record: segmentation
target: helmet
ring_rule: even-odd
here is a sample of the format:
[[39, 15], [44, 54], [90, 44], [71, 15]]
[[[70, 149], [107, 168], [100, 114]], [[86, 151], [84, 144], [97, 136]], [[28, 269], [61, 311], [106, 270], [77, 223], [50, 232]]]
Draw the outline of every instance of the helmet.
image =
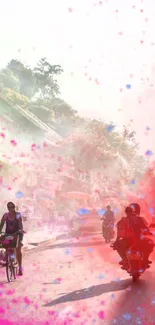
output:
[[134, 203], [130, 204], [131, 209], [132, 207], [133, 212], [134, 212], [138, 215], [140, 215], [140, 207], [138, 203]]
[[132, 214], [133, 210], [131, 207], [132, 206], [127, 206], [125, 209], [125, 211], [126, 215], [131, 214]]

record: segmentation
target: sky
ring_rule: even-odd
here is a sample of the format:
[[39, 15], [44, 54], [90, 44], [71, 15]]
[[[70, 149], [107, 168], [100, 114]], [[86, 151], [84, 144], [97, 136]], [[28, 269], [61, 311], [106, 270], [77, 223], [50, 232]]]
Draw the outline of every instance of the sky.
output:
[[42, 1], [30, 0], [25, 1], [21, 0], [0, 0], [0, 37], [1, 43], [0, 66], [1, 68], [12, 58], [17, 58], [32, 67], [41, 57], [47, 57], [51, 64], [61, 64], [64, 70], [63, 74], [59, 79], [62, 98], [72, 105], [81, 115], [86, 116], [100, 118], [110, 123], [112, 121], [117, 124], [118, 128], [122, 128], [124, 124], [137, 132], [137, 139], [140, 143], [140, 149], [143, 155], [147, 149], [155, 152], [155, 145], [154, 141], [155, 133], [154, 127], [155, 117], [155, 111], [154, 107], [155, 97], [154, 83], [155, 79], [155, 20], [155, 0], [134, 0], [130, 1], [118, 0], [101, 1], [93, 0], [46, 0]]

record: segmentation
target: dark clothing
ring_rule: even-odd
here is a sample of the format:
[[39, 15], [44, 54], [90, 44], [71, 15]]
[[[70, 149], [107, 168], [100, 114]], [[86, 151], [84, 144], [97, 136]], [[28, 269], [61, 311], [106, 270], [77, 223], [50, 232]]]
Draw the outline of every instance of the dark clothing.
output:
[[107, 210], [104, 214], [102, 218], [103, 222], [102, 225], [102, 229], [103, 237], [108, 237], [113, 238], [114, 236], [114, 215], [113, 211], [109, 210], [109, 211]]
[[107, 210], [104, 214], [103, 218], [107, 220], [114, 220], [114, 215], [113, 211], [110, 210], [110, 211]]
[[16, 232], [20, 229], [19, 226], [19, 222], [16, 215], [15, 219], [12, 220], [11, 221], [7, 215], [6, 220], [6, 229], [5, 231], [6, 233], [11, 235], [12, 234]]
[[[18, 212], [16, 212], [16, 215], [14, 219], [13, 220], [9, 219], [9, 214], [7, 213], [4, 214], [3, 219], [6, 225], [5, 233], [9, 235], [11, 235], [19, 231], [20, 230], [19, 219], [21, 218], [21, 214]], [[21, 245], [23, 245], [22, 243], [23, 237], [23, 233], [21, 234], [19, 234], [19, 239], [21, 243]]]

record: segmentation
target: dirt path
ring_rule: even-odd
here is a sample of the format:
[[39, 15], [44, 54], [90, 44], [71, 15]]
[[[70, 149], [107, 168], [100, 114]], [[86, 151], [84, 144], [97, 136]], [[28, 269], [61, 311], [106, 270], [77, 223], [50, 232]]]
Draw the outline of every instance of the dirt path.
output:
[[[33, 249], [24, 252], [24, 276], [19, 278], [14, 282], [9, 284], [5, 282], [5, 270], [0, 269], [0, 302], [1, 300], [0, 315], [1, 319], [7, 318], [15, 323], [20, 319], [20, 324], [36, 324], [48, 320], [48, 325], [64, 325], [73, 324], [77, 325], [92, 324], [98, 325], [105, 324], [124, 324], [128, 321], [132, 324], [144, 324], [146, 318], [151, 317], [155, 321], [155, 289], [153, 275], [154, 271], [154, 267], [144, 275], [138, 287], [134, 286], [126, 273], [119, 268], [117, 255], [111, 250], [109, 246], [104, 244], [101, 236], [98, 234], [91, 237], [79, 238], [67, 238], [60, 235], [57, 240], [51, 240], [38, 245]], [[140, 313], [137, 308], [142, 308], [144, 313]], [[65, 324], [63, 320], [67, 320]]]

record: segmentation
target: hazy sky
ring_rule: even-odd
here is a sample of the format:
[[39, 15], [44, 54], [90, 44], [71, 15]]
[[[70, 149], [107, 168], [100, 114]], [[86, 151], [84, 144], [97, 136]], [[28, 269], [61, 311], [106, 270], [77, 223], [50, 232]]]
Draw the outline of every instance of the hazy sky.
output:
[[[155, 81], [153, 69], [155, 62], [155, 0], [144, 1], [134, 0], [130, 1], [118, 0], [105, 1], [89, 0], [25, 0], [0, 0], [0, 37], [1, 43], [0, 66], [2, 66], [13, 57], [18, 58], [32, 66], [41, 57], [45, 56], [54, 64], [61, 64], [64, 69], [64, 73], [60, 80], [62, 97], [83, 115], [94, 117], [101, 117], [107, 121], [115, 121], [119, 126], [130, 123], [137, 132], [137, 137], [141, 144], [142, 153], [149, 149], [155, 151], [154, 141], [155, 133], [153, 129], [155, 122], [155, 99], [153, 83]], [[147, 126], [151, 128], [145, 135]], [[127, 84], [131, 85], [130, 89], [126, 88]]]

